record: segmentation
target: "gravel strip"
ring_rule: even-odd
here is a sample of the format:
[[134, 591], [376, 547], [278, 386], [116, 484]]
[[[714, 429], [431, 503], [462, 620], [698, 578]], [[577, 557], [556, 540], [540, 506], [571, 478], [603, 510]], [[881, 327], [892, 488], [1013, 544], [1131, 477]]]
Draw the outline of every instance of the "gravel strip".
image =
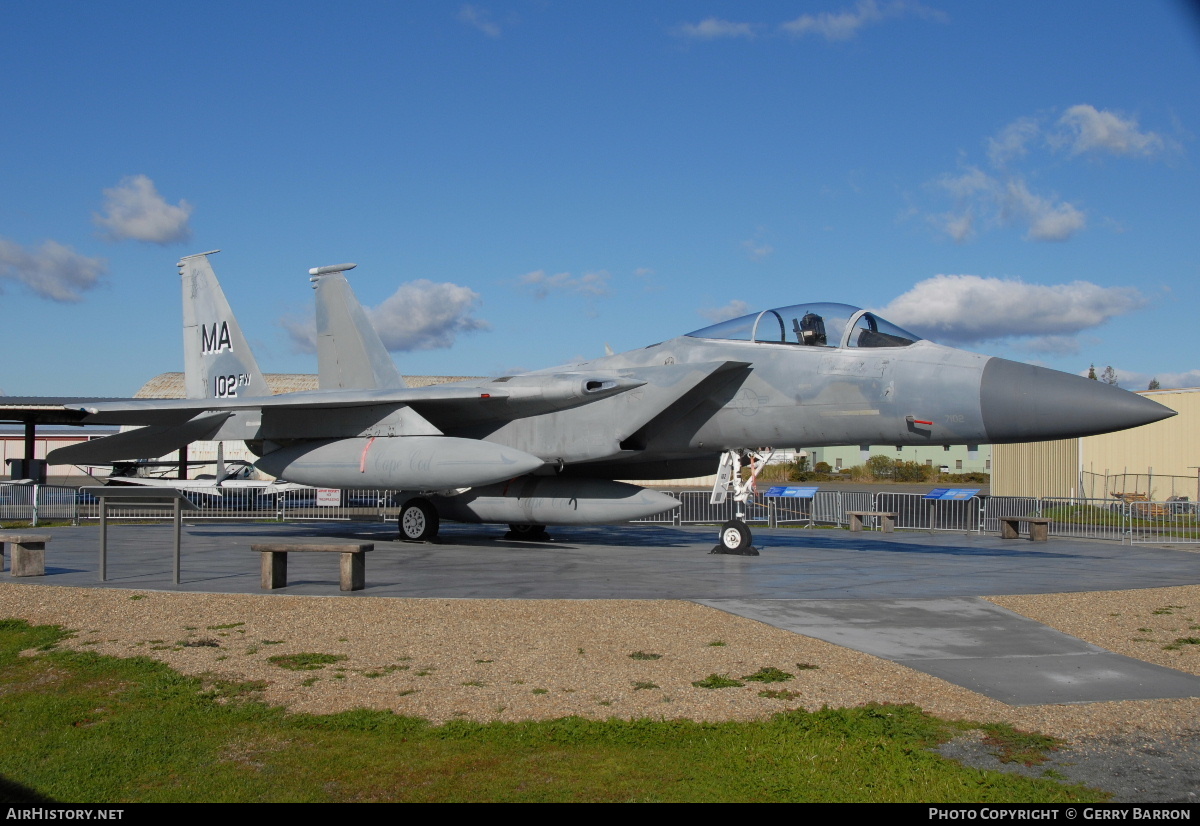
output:
[[[277, 595], [203, 594], [0, 584], [0, 616], [63, 626], [76, 633], [63, 647], [118, 656], [148, 655], [188, 674], [264, 683], [263, 699], [299, 712], [326, 713], [358, 708], [386, 709], [439, 722], [455, 719], [512, 721], [563, 716], [751, 721], [785, 709], [857, 706], [868, 702], [913, 703], [940, 717], [1004, 723], [1065, 738], [1075, 746], [1051, 765], [1075, 781], [1112, 789], [1128, 800], [1189, 800], [1200, 770], [1197, 727], [1200, 699], [1141, 701], [1014, 707], [891, 662], [690, 602], [662, 600], [471, 600], [310, 597]], [[992, 602], [1111, 651], [1200, 675], [1200, 585], [1133, 591], [994, 597]], [[794, 675], [791, 680], [712, 690], [692, 685], [714, 673], [740, 679], [769, 666]], [[311, 670], [288, 670], [271, 658], [319, 653], [343, 658]], [[948, 747], [961, 759], [996, 760], [967, 737]], [[1114, 786], [1121, 774], [1132, 776], [1127, 789]], [[1146, 786], [1152, 776], [1163, 788]]]

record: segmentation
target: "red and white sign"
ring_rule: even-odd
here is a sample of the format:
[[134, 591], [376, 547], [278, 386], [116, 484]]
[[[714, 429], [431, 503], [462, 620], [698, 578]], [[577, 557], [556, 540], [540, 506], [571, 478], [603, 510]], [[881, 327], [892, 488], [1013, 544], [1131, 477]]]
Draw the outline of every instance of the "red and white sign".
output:
[[338, 507], [341, 503], [341, 489], [324, 489], [318, 488], [316, 496], [316, 505], [319, 507]]

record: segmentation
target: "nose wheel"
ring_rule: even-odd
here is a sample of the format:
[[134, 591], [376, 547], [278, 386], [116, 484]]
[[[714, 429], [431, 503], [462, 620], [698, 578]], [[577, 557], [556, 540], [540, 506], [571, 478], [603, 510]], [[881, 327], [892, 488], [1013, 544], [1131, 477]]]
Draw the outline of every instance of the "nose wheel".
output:
[[733, 519], [723, 524], [719, 533], [719, 542], [710, 553], [717, 554], [742, 555], [759, 555], [759, 551], [751, 545], [752, 534], [746, 523], [739, 519]]

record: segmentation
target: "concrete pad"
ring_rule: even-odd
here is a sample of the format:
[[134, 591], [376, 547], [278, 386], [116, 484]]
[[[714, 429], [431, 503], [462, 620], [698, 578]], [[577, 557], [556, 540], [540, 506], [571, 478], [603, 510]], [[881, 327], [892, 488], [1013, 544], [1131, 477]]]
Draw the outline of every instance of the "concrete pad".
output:
[[698, 600], [701, 604], [888, 659], [1012, 705], [1200, 697], [1200, 677], [1123, 656], [1062, 633], [979, 598], [885, 600]]
[[[249, 545], [262, 542], [303, 540], [373, 542], [376, 550], [367, 562], [366, 588], [354, 595], [455, 598], [868, 599], [927, 598], [1156, 587], [1200, 583], [1200, 554], [1153, 547], [1067, 540], [1033, 543], [987, 536], [944, 533], [851, 534], [845, 531], [781, 529], [755, 531], [759, 557], [711, 555], [715, 528], [676, 528], [647, 525], [553, 529], [553, 543], [501, 541], [505, 526], [445, 525], [440, 545], [398, 542], [394, 523], [246, 523], [185, 523], [181, 554], [181, 590], [258, 593], [258, 558]], [[171, 526], [114, 524], [109, 529], [108, 587], [171, 588]], [[45, 530], [54, 537], [47, 547], [45, 577], [27, 582], [82, 586], [98, 585], [98, 528], [91, 525]], [[301, 556], [289, 562], [290, 586], [279, 593], [330, 594], [327, 584], [338, 580], [326, 561]]]

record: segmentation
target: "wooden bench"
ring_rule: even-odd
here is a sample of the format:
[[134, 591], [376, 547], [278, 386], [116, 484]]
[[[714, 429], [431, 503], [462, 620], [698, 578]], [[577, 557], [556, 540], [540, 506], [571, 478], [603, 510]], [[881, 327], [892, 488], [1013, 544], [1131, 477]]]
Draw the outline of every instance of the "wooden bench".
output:
[[882, 532], [894, 532], [895, 519], [899, 512], [865, 511], [847, 511], [846, 513], [850, 518], [850, 524], [849, 529], [853, 532], [860, 532], [864, 529], [863, 522], [863, 517], [879, 517]]
[[6, 542], [11, 545], [11, 577], [43, 576], [45, 572], [45, 544], [51, 540], [51, 535], [44, 535], [9, 533], [0, 533], [0, 571], [3, 571], [3, 546]]
[[251, 545], [253, 551], [261, 553], [261, 589], [268, 590], [287, 587], [287, 553], [292, 552], [321, 552], [341, 554], [340, 563], [340, 591], [362, 590], [365, 586], [365, 553], [374, 550], [373, 543], [318, 544], [312, 543], [265, 543]]
[[1048, 541], [1048, 528], [1053, 519], [1045, 517], [1029, 517], [1003, 516], [999, 518], [1001, 525], [1001, 537], [1007, 539], [1020, 538], [1020, 525], [1024, 523], [1029, 525], [1029, 540], [1034, 541]]

